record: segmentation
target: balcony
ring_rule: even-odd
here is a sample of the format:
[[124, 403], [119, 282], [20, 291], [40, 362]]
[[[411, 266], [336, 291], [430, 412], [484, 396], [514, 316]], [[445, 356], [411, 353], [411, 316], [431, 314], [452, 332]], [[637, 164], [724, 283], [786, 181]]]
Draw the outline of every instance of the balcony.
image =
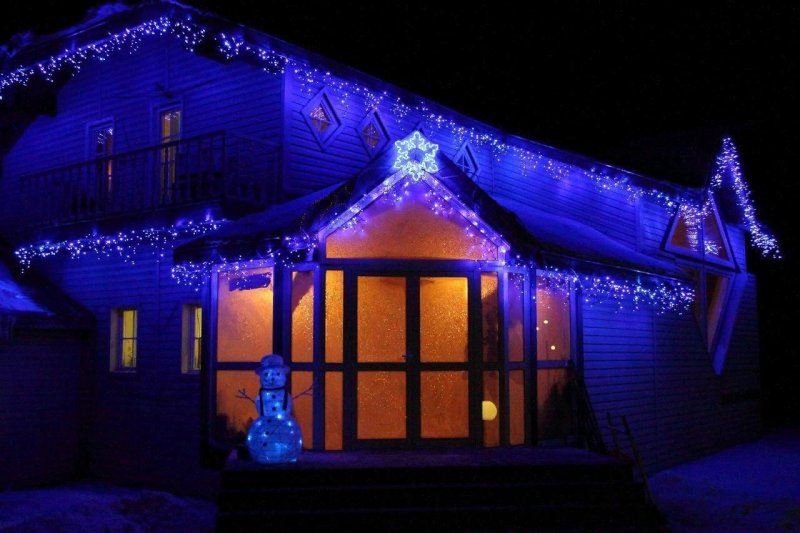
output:
[[264, 208], [271, 199], [277, 177], [277, 147], [265, 141], [223, 132], [212, 133], [52, 169], [20, 177], [21, 197], [19, 222], [26, 227], [41, 227], [75, 223], [214, 202], [230, 203], [252, 209]]

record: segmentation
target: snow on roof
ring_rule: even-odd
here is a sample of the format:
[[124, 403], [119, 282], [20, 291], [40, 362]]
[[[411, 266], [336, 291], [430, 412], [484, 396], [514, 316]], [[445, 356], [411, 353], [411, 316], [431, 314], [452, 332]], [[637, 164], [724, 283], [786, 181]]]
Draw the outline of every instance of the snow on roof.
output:
[[29, 297], [26, 290], [15, 281], [6, 265], [0, 262], [0, 313], [9, 313], [32, 312], [36, 313], [53, 314], [36, 303]]
[[650, 272], [658, 271], [676, 274], [676, 268], [673, 263], [656, 258], [637, 251], [593, 228], [566, 217], [545, 213], [526, 204], [500, 197], [494, 197], [498, 204], [515, 214], [526, 229], [545, 249], [575, 258], [600, 262], [612, 266], [626, 266]]

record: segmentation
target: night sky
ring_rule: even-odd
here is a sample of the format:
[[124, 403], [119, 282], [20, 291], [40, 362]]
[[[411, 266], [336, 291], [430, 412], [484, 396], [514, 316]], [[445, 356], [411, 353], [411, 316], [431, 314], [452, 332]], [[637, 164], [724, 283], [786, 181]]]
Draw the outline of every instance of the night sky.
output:
[[[652, 176], [698, 186], [704, 184], [723, 133], [734, 135], [760, 217], [779, 237], [786, 259], [780, 262], [753, 259], [749, 268], [759, 274], [764, 403], [767, 422], [800, 420], [800, 360], [795, 333], [798, 329], [797, 241], [791, 227], [800, 197], [798, 169], [798, 50], [800, 46], [800, 7], [760, 2], [667, 3], [586, 1], [581, 3], [551, 2], [477, 2], [477, 7], [430, 5], [425, 2], [320, 3], [293, 1], [271, 3], [237, 0], [221, 2], [186, 0], [188, 4], [207, 9], [376, 76], [514, 134], [583, 154]], [[52, 2], [31, 0], [4, 7], [0, 28], [0, 42], [27, 28], [45, 34], [82, 20], [85, 8], [98, 2]]]

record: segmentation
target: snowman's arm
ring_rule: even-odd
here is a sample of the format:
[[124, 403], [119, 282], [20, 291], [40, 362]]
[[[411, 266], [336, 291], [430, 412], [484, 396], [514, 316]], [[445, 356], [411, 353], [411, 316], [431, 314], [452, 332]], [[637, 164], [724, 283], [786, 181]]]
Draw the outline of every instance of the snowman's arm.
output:
[[316, 378], [309, 387], [303, 391], [293, 396], [292, 395], [292, 399], [296, 399], [303, 396], [307, 395], [309, 396], [313, 396], [313, 391], [316, 385]]
[[256, 406], [256, 399], [253, 398], [248, 395], [245, 388], [241, 388], [237, 392], [236, 398], [248, 400], [255, 406]]

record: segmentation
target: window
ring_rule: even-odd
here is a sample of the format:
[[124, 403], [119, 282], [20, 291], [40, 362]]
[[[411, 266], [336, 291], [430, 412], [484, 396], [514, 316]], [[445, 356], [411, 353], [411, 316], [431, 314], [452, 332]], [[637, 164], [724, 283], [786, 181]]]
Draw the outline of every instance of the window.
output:
[[453, 159], [454, 164], [460, 168], [466, 175], [474, 180], [476, 178], [479, 171], [479, 166], [474, 153], [469, 143], [464, 143], [455, 155]]
[[679, 254], [726, 266], [733, 266], [732, 255], [726, 232], [715, 205], [712, 203], [701, 210], [690, 205], [682, 205], [676, 215], [667, 238], [664, 248], [669, 251]]
[[177, 169], [178, 147], [177, 141], [180, 139], [181, 133], [182, 117], [181, 110], [176, 108], [163, 109], [159, 113], [159, 144], [168, 145], [161, 149], [160, 164], [160, 197], [161, 203], [169, 203], [173, 200]]
[[137, 352], [138, 314], [136, 309], [132, 308], [119, 308], [113, 310], [111, 316], [111, 370], [116, 371], [132, 371], [136, 369], [137, 365]]
[[95, 161], [94, 165], [95, 177], [97, 178], [98, 190], [103, 197], [112, 194], [112, 179], [113, 161], [110, 159], [113, 154], [114, 146], [114, 131], [112, 123], [106, 123], [92, 127], [90, 135], [91, 151], [90, 157]]
[[326, 92], [323, 90], [312, 98], [302, 111], [303, 116], [311, 131], [323, 149], [331, 142], [342, 125]]
[[362, 144], [370, 157], [382, 151], [389, 141], [389, 137], [382, 120], [376, 109], [368, 113], [358, 126], [358, 130]]
[[323, 134], [330, 128], [332, 122], [325, 108], [320, 103], [311, 110], [309, 115], [311, 119], [312, 124], [317, 131]]
[[199, 372], [201, 365], [202, 321], [202, 306], [194, 304], [188, 304], [183, 306], [182, 321], [182, 346], [181, 350], [182, 362], [182, 373], [194, 373]]

